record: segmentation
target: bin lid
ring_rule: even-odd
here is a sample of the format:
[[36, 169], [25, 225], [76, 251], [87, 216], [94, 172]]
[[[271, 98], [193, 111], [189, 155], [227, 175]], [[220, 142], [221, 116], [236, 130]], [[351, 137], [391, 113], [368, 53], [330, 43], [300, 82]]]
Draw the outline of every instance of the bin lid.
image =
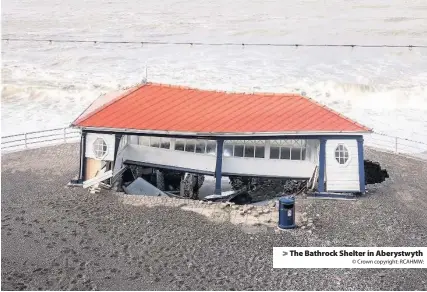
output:
[[295, 202], [295, 198], [293, 197], [283, 197], [278, 200], [283, 204], [288, 205], [294, 204]]

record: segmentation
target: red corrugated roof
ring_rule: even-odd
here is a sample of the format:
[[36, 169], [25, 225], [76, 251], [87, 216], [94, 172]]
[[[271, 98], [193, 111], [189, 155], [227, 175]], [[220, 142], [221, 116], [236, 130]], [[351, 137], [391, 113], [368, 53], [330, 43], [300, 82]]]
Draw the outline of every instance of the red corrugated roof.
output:
[[255, 94], [221, 92], [201, 90], [192, 88], [159, 84], [148, 83], [129, 91], [88, 114], [84, 114], [73, 123], [73, 126], [115, 129], [185, 132], [196, 133], [256, 133], [319, 132], [369, 132], [370, 129], [353, 121], [310, 99], [299, 95], [289, 94], [254, 93]]

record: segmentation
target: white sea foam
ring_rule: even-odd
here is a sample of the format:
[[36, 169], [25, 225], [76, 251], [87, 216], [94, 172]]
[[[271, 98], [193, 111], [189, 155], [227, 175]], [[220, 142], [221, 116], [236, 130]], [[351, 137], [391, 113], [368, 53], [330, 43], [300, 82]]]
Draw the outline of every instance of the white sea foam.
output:
[[[2, 135], [66, 126], [99, 95], [138, 83], [144, 76], [144, 68], [147, 63], [149, 81], [184, 85], [210, 89], [235, 91], [292, 92], [302, 93], [378, 131], [427, 142], [427, 49], [381, 49], [244, 47], [203, 47], [131, 45], [53, 44], [3, 42], [2, 95]], [[26, 1], [8, 2], [3, 6], [3, 37], [25, 37], [77, 39], [185, 41], [189, 40], [215, 42], [337, 43], [424, 44], [427, 33], [427, 7], [420, 1], [385, 3], [379, 0], [350, 3], [339, 1], [300, 1], [285, 4], [281, 1], [249, 1], [237, 0], [232, 2], [167, 0], [167, 5], [150, 0], [143, 3], [131, 1], [113, 1], [107, 2], [78, 0], [65, 4], [60, 0]]]

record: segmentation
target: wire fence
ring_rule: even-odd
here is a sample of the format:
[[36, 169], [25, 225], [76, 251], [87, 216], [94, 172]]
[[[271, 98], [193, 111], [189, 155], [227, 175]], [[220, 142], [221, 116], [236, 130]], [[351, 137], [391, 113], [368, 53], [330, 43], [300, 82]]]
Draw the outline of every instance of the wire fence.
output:
[[[58, 128], [49, 130], [30, 132], [27, 133], [5, 136], [1, 138], [1, 152], [4, 153], [49, 146], [67, 143], [75, 143], [80, 140], [81, 132], [80, 130], [72, 128]], [[380, 133], [373, 133], [364, 136], [365, 145], [379, 150], [408, 156], [424, 160], [427, 160], [427, 143], [399, 137], [391, 136]]]
[[281, 47], [331, 47], [364, 48], [408, 48], [406, 49], [419, 48], [426, 49], [427, 45], [399, 45], [377, 44], [320, 44], [276, 43], [241, 43], [229, 42], [215, 43], [195, 41], [185, 41], [181, 42], [167, 41], [122, 40], [106, 40], [60, 39], [46, 39], [24, 38], [2, 38], [2, 41], [9, 42], [35, 42], [58, 43], [80, 43], [103, 44], [127, 44], [150, 45], [175, 45], [198, 46], [243, 46], [241, 47], [252, 46], [260, 47], [258, 46]]
[[421, 159], [423, 160], [427, 160], [427, 143], [399, 137], [391, 136], [385, 134], [379, 133], [374, 133], [364, 136], [365, 145], [372, 147], [378, 150], [394, 153]]

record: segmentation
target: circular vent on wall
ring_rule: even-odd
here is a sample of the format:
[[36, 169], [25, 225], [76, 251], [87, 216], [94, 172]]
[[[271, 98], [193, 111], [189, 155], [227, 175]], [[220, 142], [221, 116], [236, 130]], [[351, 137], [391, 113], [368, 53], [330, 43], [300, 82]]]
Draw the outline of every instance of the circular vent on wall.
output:
[[108, 149], [106, 142], [102, 138], [98, 138], [94, 141], [93, 145], [93, 149], [95, 156], [97, 159], [101, 159], [105, 157], [107, 153]]

